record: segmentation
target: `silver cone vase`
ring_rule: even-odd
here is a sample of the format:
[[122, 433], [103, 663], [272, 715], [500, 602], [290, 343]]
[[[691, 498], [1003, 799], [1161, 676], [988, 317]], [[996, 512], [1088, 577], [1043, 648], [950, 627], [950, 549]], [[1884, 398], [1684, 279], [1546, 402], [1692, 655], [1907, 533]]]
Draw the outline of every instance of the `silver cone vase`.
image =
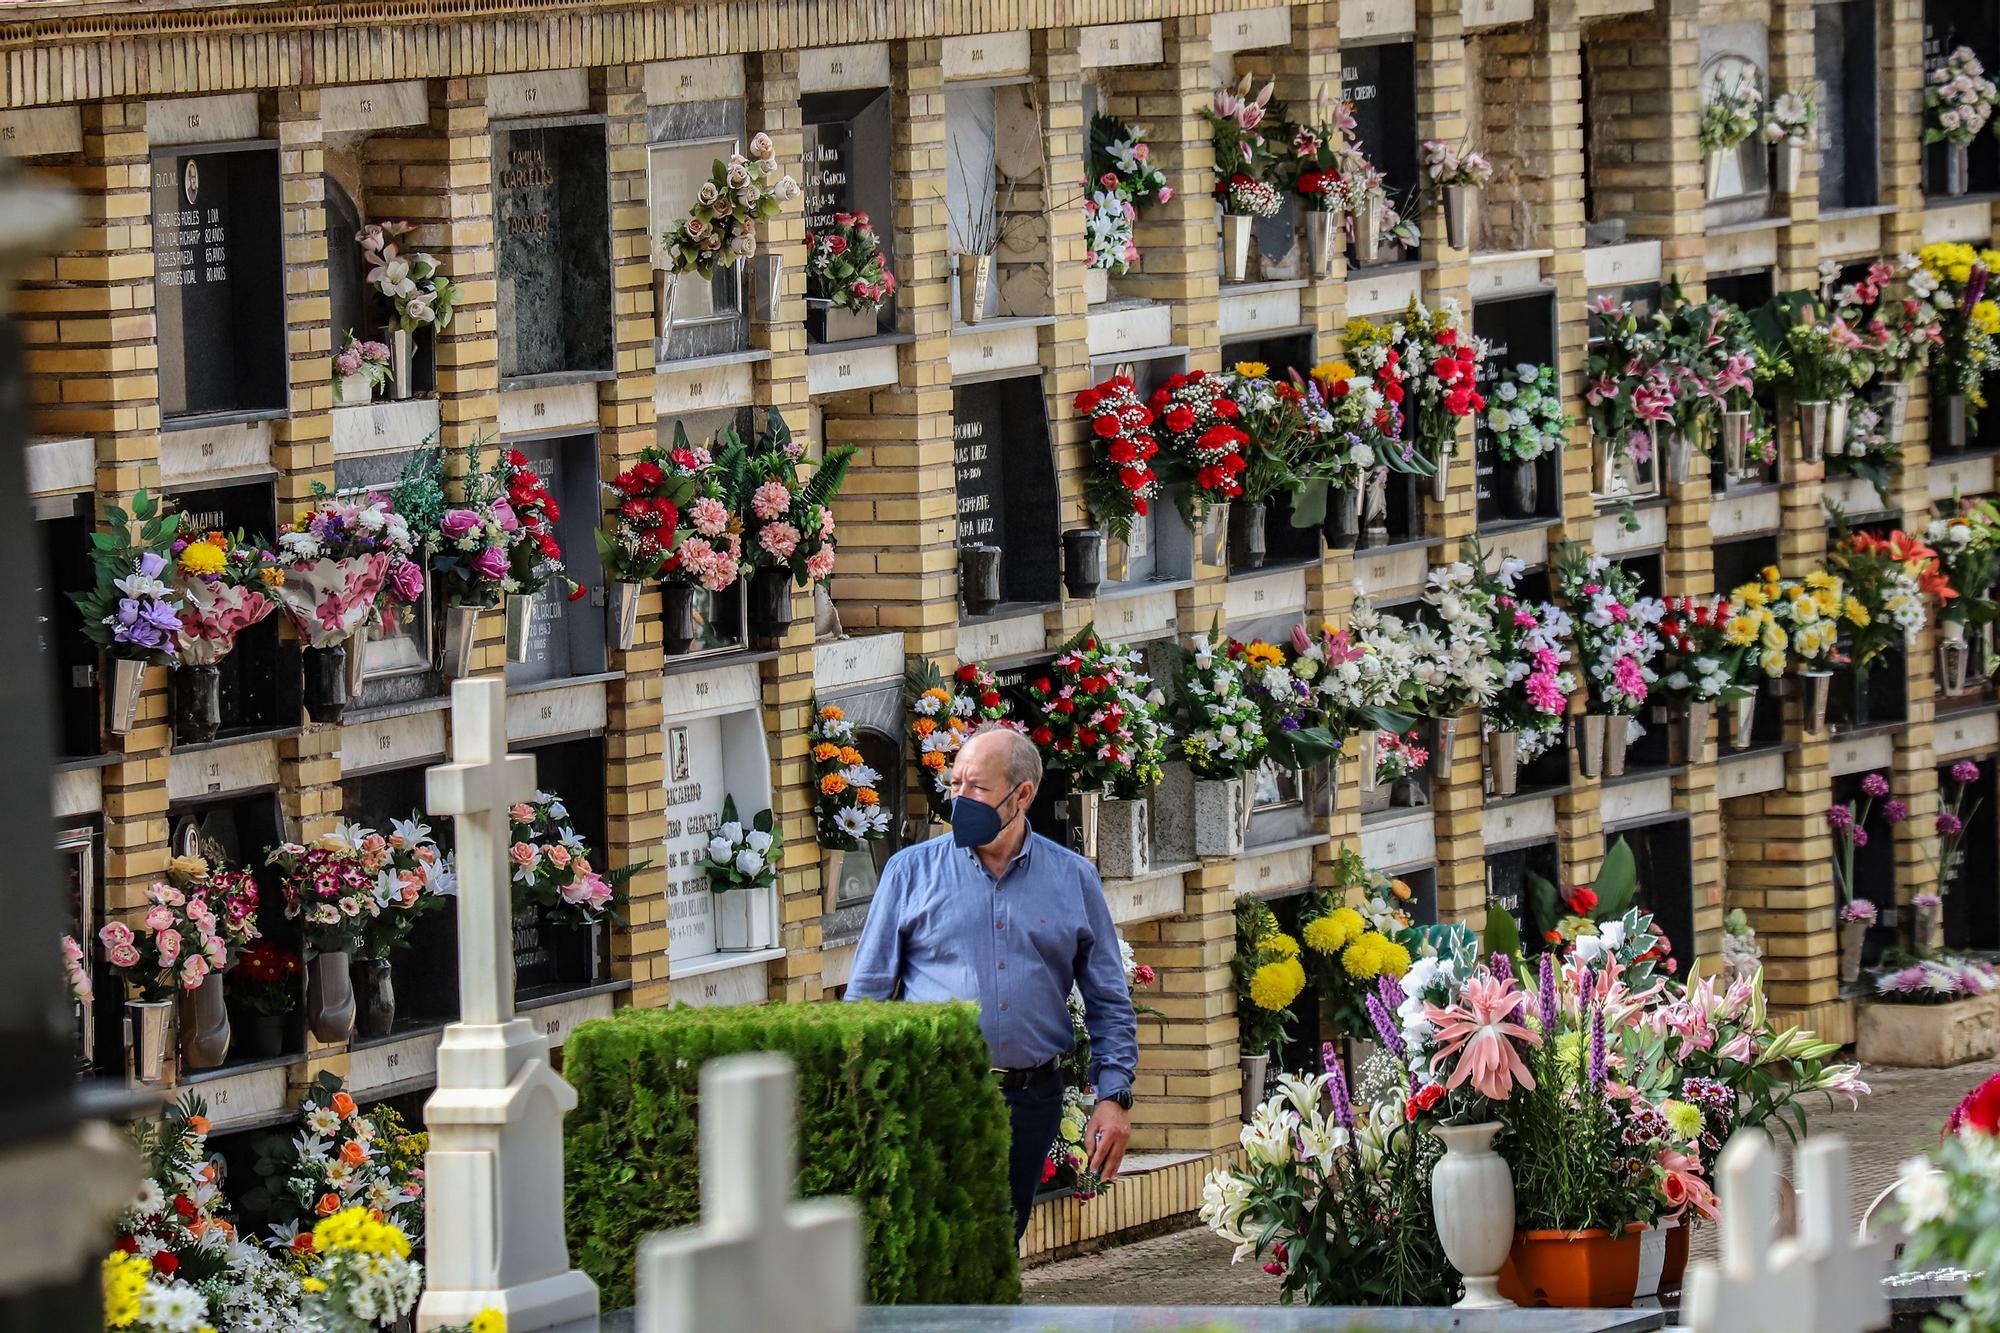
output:
[[1751, 426], [1751, 414], [1746, 411], [1725, 411], [1721, 415], [1721, 431], [1725, 470], [1732, 477], [1742, 475], [1746, 470], [1746, 458]]
[[1216, 502], [1210, 504], [1203, 515], [1200, 526], [1201, 557], [1204, 564], [1219, 565], [1223, 559], [1226, 535], [1229, 528], [1230, 502]]
[[1518, 734], [1511, 731], [1494, 731], [1487, 738], [1488, 760], [1488, 773], [1492, 796], [1497, 797], [1512, 797], [1517, 791], [1519, 761]]
[[1851, 985], [1859, 982], [1868, 923], [1861, 921], [1842, 922], [1840, 940], [1840, 964], [1842, 984]]
[[1337, 211], [1306, 212], [1305, 220], [1311, 269], [1315, 279], [1325, 280], [1331, 276], [1333, 262], [1337, 249], [1341, 216]]
[[137, 1083], [158, 1084], [169, 1074], [176, 1045], [175, 1022], [177, 1006], [174, 1000], [158, 1001], [127, 1000], [126, 1005], [127, 1048], [128, 1075]]
[[1627, 715], [1613, 714], [1606, 717], [1603, 766], [1603, 776], [1607, 778], [1618, 778], [1624, 776], [1630, 735], [1631, 719]]
[[1105, 546], [1105, 578], [1108, 583], [1117, 584], [1126, 582], [1130, 578], [1131, 550], [1128, 541], [1113, 537], [1107, 539]]
[[1222, 221], [1223, 244], [1228, 280], [1241, 283], [1246, 278], [1250, 246], [1255, 219], [1246, 215], [1224, 214]]
[[440, 662], [442, 673], [451, 680], [471, 676], [474, 668], [478, 620], [483, 608], [471, 605], [449, 604], [446, 608]]
[[1435, 778], [1449, 780], [1452, 758], [1458, 724], [1457, 717], [1438, 719], [1435, 744], [1431, 757], [1431, 771]]
[[1752, 742], [1758, 696], [1755, 692], [1730, 702], [1730, 744], [1732, 749], [1741, 750], [1749, 748]]
[[1809, 670], [1801, 673], [1806, 685], [1805, 714], [1805, 725], [1808, 732], [1817, 733], [1825, 730], [1830, 692], [1831, 672], [1823, 670]]
[[1822, 461], [1826, 442], [1829, 419], [1829, 404], [1823, 401], [1803, 401], [1796, 404], [1800, 457], [1803, 462], [1810, 464]]
[[1584, 714], [1574, 719], [1579, 744], [1578, 749], [1580, 767], [1584, 777], [1594, 779], [1603, 776], [1605, 748], [1608, 718], [1600, 714]]
[[612, 646], [620, 651], [629, 652], [635, 641], [637, 619], [642, 585], [636, 582], [614, 581], [608, 584], [608, 625]]
[[1969, 143], [1947, 142], [1946, 147], [1946, 179], [1945, 192], [1953, 197], [1965, 194], [1969, 184]]
[[1464, 250], [1467, 246], [1469, 213], [1472, 191], [1470, 187], [1459, 185], [1447, 185], [1442, 190], [1442, 205], [1446, 227], [1447, 244], [1450, 248]]
[[410, 332], [398, 329], [392, 331], [391, 350], [391, 394], [394, 399], [400, 400], [410, 398], [414, 391], [414, 339]]
[[1669, 482], [1677, 487], [1689, 484], [1693, 450], [1692, 442], [1685, 433], [1677, 431], [1669, 437], [1667, 454]]
[[1713, 710], [1713, 703], [1706, 701], [1691, 701], [1688, 706], [1683, 735], [1684, 762], [1700, 763], [1706, 760], [1707, 737]]
[[1449, 490], [1449, 477], [1451, 458], [1449, 454], [1441, 453], [1436, 462], [1436, 466], [1432, 479], [1433, 483], [1432, 490], [1434, 499], [1442, 504], [1447, 499]]
[[126, 658], [111, 658], [108, 662], [108, 711], [107, 728], [114, 735], [125, 735], [134, 730], [146, 663]]
[[1353, 248], [1356, 265], [1369, 265], [1377, 261], [1381, 243], [1381, 223], [1379, 211], [1371, 201], [1359, 214], [1350, 215], [1353, 225]]
[[989, 297], [994, 258], [991, 254], [959, 254], [956, 278], [959, 298], [959, 319], [962, 324], [978, 324], [984, 317]]
[[1844, 396], [1829, 403], [1828, 409], [1825, 446], [1826, 454], [1830, 457], [1844, 456], [1847, 451], [1848, 422], [1850, 414], [1851, 400]]
[[1949, 394], [1936, 397], [1932, 430], [1932, 446], [1957, 450], [1965, 448], [1968, 440], [1968, 421], [1967, 398], [1962, 394]]
[[1725, 152], [1712, 152], [1705, 155], [1706, 177], [1706, 196], [1711, 199], [1719, 193], [1725, 158]]
[[1940, 623], [1937, 650], [1941, 688], [1946, 695], [1958, 695], [1967, 691], [1970, 672], [1971, 646], [1965, 637], [1963, 623], [1954, 621]]
[[1907, 421], [1908, 406], [1912, 396], [1913, 386], [1909, 381], [1895, 381], [1884, 387], [1882, 400], [1885, 430], [1890, 442], [1900, 443]]
[[1094, 861], [1099, 853], [1101, 792], [1071, 793], [1067, 800], [1070, 848], [1080, 855]]
[[509, 663], [521, 664], [527, 662], [535, 611], [535, 597], [527, 594], [510, 594], [505, 599], [505, 626], [506, 658]]
[[1805, 157], [1805, 149], [1796, 136], [1789, 135], [1776, 145], [1774, 179], [1775, 188], [1780, 193], [1789, 195], [1798, 193]]
[[1264, 1086], [1271, 1057], [1267, 1051], [1260, 1053], [1239, 1055], [1242, 1080], [1241, 1091], [1241, 1118], [1247, 1123], [1261, 1103]]
[[1377, 773], [1380, 751], [1380, 731], [1369, 725], [1359, 736], [1360, 790], [1365, 793], [1373, 793], [1378, 788]]

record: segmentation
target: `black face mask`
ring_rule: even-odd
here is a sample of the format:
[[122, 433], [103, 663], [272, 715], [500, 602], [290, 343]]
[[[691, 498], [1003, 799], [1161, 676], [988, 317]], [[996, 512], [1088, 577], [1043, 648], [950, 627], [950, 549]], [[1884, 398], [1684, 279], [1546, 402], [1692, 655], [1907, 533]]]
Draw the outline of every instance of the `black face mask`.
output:
[[984, 846], [994, 841], [1010, 821], [1001, 814], [998, 807], [968, 796], [953, 797], [950, 821], [953, 839], [956, 845], [963, 848], [975, 848]]

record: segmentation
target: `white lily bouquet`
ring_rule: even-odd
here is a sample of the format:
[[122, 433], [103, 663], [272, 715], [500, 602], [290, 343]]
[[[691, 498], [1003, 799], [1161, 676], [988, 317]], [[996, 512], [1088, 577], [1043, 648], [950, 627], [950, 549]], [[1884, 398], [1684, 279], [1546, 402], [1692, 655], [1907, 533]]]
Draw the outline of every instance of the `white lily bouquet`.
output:
[[708, 844], [704, 869], [708, 872], [709, 888], [715, 892], [763, 887], [774, 883], [783, 848], [775, 838], [772, 811], [767, 809], [758, 814], [747, 828], [738, 818], [732, 796], [727, 796], [722, 811], [723, 821]]

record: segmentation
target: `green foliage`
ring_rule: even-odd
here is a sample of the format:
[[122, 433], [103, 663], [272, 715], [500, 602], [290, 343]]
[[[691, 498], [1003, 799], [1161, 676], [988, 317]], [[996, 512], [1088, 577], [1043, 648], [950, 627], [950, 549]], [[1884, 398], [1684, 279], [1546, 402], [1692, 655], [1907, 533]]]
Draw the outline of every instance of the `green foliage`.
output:
[[[170, 635], [158, 648], [116, 638], [121, 601], [126, 596], [115, 583], [134, 574], [146, 554], [158, 555], [163, 563], [159, 577], [164, 581], [173, 579], [173, 544], [183, 517], [166, 511], [158, 498], [141, 489], [133, 495], [129, 513], [113, 504], [102, 510], [102, 528], [90, 534], [94, 582], [89, 590], [69, 594], [82, 614], [84, 635], [110, 657], [137, 660], [156, 665], [172, 665], [177, 661]], [[178, 599], [161, 599], [178, 608]], [[133, 525], [138, 528], [136, 542], [133, 536]]]
[[[1636, 859], [1626, 839], [1621, 836], [1610, 846], [1591, 887], [1598, 900], [1588, 916], [1591, 924], [1622, 920], [1633, 907], [1637, 886]], [[1526, 874], [1529, 923], [1539, 938], [1545, 938], [1549, 932], [1562, 929], [1566, 939], [1574, 936], [1576, 930], [1563, 928], [1566, 919], [1575, 916], [1558, 887], [1532, 870]]]
[[1481, 952], [1488, 957], [1498, 952], [1517, 962], [1521, 955], [1521, 940], [1518, 928], [1512, 917], [1505, 908], [1497, 904], [1489, 906], [1481, 941]]
[[643, 1236], [698, 1221], [701, 1185], [698, 1155], [699, 1069], [710, 1058], [757, 1050], [785, 1051], [797, 1063], [798, 1196], [849, 1195], [864, 1215], [869, 1303], [981, 1304], [1017, 1302], [1020, 1290], [1007, 1178], [1009, 1123], [972, 1004], [859, 1003], [630, 1010], [579, 1026], [565, 1045], [565, 1075], [578, 1091], [579, 1105], [566, 1120], [568, 1223], [571, 1258], [597, 1281], [608, 1309], [632, 1304], [634, 1255]]

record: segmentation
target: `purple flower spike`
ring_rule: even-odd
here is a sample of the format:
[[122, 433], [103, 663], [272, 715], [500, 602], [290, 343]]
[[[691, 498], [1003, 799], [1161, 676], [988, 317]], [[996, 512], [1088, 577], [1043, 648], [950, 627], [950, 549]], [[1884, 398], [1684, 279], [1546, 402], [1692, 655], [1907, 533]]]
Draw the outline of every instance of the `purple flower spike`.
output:
[[1540, 1025], [1546, 1039], [1553, 1039], [1550, 1035], [1556, 1031], [1557, 1020], [1555, 972], [1552, 953], [1544, 952], [1540, 957], [1538, 984], [1538, 1001]]
[[[1351, 1132], [1354, 1127], [1352, 1100], [1344, 1068], [1339, 1059], [1332, 1058], [1327, 1061], [1328, 1091], [1331, 1097], [1333, 1113], [1337, 1124]], [[1331, 1043], [1327, 1043], [1327, 1052], [1331, 1054]]]
[[1492, 953], [1489, 965], [1489, 969], [1494, 977], [1499, 978], [1511, 977], [1513, 973], [1512, 965], [1507, 955], [1497, 950]]
[[1375, 993], [1365, 996], [1364, 1004], [1380, 1043], [1394, 1058], [1400, 1060], [1405, 1057], [1406, 1048], [1392, 1011], [1386, 1008], [1380, 996]]
[[1600, 1007], [1592, 1010], [1592, 1021], [1589, 1054], [1588, 1078], [1592, 1087], [1601, 1087], [1605, 1081], [1606, 1071], [1606, 1048], [1603, 1011]]
[[1952, 766], [1950, 773], [1952, 778], [1961, 785], [1977, 780], [1980, 775], [1980, 770], [1976, 762], [1969, 760], [1960, 760]]
[[1873, 798], [1879, 798], [1887, 795], [1890, 789], [1887, 779], [1880, 773], [1870, 773], [1863, 778], [1861, 785], [1862, 792], [1867, 796]]
[[1324, 1041], [1321, 1049], [1322, 1063], [1322, 1072], [1330, 1074], [1340, 1067], [1340, 1062], [1335, 1043], [1331, 1041]]
[[1595, 988], [1595, 972], [1584, 966], [1580, 971], [1579, 996], [1579, 1004], [1580, 1010], [1588, 1010], [1593, 1001]]

